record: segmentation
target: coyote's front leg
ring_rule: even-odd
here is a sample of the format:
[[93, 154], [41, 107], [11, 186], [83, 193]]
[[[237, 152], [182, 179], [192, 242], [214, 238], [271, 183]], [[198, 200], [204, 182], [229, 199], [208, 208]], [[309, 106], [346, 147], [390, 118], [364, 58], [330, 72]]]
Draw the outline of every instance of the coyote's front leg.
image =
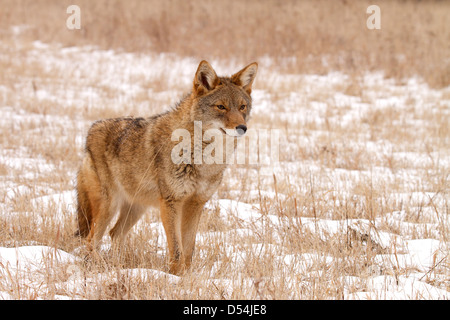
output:
[[160, 198], [160, 209], [162, 222], [164, 227], [167, 239], [169, 252], [169, 272], [177, 275], [183, 273], [185, 268], [184, 263], [184, 257], [182, 249], [181, 227], [182, 209], [182, 202], [173, 200], [167, 200]]
[[182, 214], [181, 225], [182, 249], [184, 257], [184, 261], [186, 268], [189, 268], [191, 263], [195, 245], [195, 239], [203, 207], [207, 200], [202, 198], [197, 195], [194, 195], [186, 200], [183, 205]]

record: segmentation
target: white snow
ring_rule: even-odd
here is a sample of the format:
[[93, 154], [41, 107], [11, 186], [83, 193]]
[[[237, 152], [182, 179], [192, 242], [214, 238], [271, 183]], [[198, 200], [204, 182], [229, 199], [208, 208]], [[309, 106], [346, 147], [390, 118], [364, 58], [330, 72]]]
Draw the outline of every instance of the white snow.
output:
[[0, 248], [0, 260], [4, 268], [9, 270], [13, 269], [17, 271], [20, 270], [26, 270], [31, 272], [39, 270], [45, 267], [45, 265], [49, 260], [56, 264], [63, 263], [73, 263], [78, 260], [78, 258], [64, 251], [46, 246], [22, 246], [24, 247], [6, 248]]

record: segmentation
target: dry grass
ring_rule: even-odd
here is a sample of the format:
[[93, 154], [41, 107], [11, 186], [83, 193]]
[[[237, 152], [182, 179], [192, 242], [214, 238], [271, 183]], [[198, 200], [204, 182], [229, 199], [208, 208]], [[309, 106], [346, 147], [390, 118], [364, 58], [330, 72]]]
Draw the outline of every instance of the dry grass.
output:
[[[192, 271], [181, 279], [161, 273], [166, 270], [164, 235], [157, 210], [150, 210], [129, 236], [122, 252], [101, 252], [95, 261], [59, 264], [51, 257], [45, 257], [45, 267], [37, 273], [38, 280], [27, 282], [26, 275], [11, 276], [3, 267], [0, 291], [21, 299], [70, 297], [97, 299], [341, 299], [370, 288], [371, 278], [377, 275], [401, 279], [416, 271], [398, 262], [406, 251], [405, 242], [414, 239], [436, 239], [448, 250], [449, 138], [449, 89], [438, 89], [449, 85], [449, 26], [445, 19], [450, 3], [443, 1], [378, 1], [382, 11], [382, 30], [370, 31], [365, 28], [367, 1], [263, 1], [213, 1], [196, 5], [181, 1], [82, 1], [82, 31], [69, 31], [64, 27], [68, 1], [2, 1], [0, 16], [0, 248], [42, 244], [76, 254], [82, 243], [72, 236], [75, 229], [74, 202], [57, 196], [72, 191], [81, 158], [83, 140], [90, 122], [102, 118], [129, 115], [147, 116], [168, 108], [191, 86], [192, 76], [199, 59], [208, 58], [221, 73], [228, 73], [252, 60], [260, 60], [260, 70], [255, 86], [255, 107], [251, 124], [253, 128], [281, 129], [280, 162], [273, 165], [231, 165], [220, 188], [202, 217]], [[435, 251], [435, 262], [422, 281], [448, 292], [448, 263], [442, 251]], [[224, 215], [219, 199], [233, 199], [253, 205], [255, 218], [245, 220], [232, 210]], [[389, 234], [395, 241], [386, 247], [374, 234]], [[408, 76], [420, 74], [435, 91], [418, 81], [409, 83]], [[381, 70], [395, 82], [365, 72]], [[337, 232], [322, 227], [323, 222], [337, 223]], [[66, 48], [87, 45], [116, 50], [111, 52], [90, 47]], [[26, 25], [20, 33], [13, 33], [12, 26]]]

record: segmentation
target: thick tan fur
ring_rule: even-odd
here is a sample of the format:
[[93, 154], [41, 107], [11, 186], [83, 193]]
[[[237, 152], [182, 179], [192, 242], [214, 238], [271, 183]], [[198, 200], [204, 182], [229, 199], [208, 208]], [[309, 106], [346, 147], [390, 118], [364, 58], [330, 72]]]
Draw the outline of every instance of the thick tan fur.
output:
[[[136, 118], [132, 117], [101, 120], [94, 123], [87, 134], [85, 156], [77, 177], [78, 213], [78, 235], [85, 237], [91, 250], [97, 247], [116, 212], [120, 212], [117, 222], [110, 232], [114, 244], [120, 244], [127, 233], [140, 218], [148, 206], [159, 206], [168, 244], [170, 273], [182, 274], [190, 265], [194, 249], [196, 232], [203, 207], [218, 187], [221, 181], [226, 164], [215, 164], [173, 163], [171, 156], [172, 149], [178, 142], [171, 139], [174, 129], [185, 129], [190, 133], [193, 141], [195, 121], [201, 121], [203, 131], [213, 128], [218, 129], [225, 135], [231, 130], [246, 130], [246, 125], [251, 109], [251, 87], [257, 71], [257, 63], [252, 63], [231, 77], [218, 77], [208, 62], [202, 60], [195, 75], [192, 92], [184, 97], [173, 110], [148, 118]], [[192, 159], [194, 151], [192, 147]]]

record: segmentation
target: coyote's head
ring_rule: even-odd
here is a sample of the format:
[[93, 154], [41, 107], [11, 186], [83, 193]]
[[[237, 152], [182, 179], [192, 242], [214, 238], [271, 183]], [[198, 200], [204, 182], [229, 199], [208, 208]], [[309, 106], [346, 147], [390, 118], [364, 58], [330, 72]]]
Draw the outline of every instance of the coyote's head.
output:
[[202, 61], [199, 65], [193, 83], [193, 93], [195, 101], [193, 111], [194, 120], [201, 121], [204, 129], [220, 129], [225, 134], [236, 136], [243, 136], [247, 130], [246, 122], [249, 118], [252, 100], [251, 97], [251, 87], [257, 72], [258, 63], [252, 63], [230, 77], [218, 77], [214, 70], [208, 62]]

